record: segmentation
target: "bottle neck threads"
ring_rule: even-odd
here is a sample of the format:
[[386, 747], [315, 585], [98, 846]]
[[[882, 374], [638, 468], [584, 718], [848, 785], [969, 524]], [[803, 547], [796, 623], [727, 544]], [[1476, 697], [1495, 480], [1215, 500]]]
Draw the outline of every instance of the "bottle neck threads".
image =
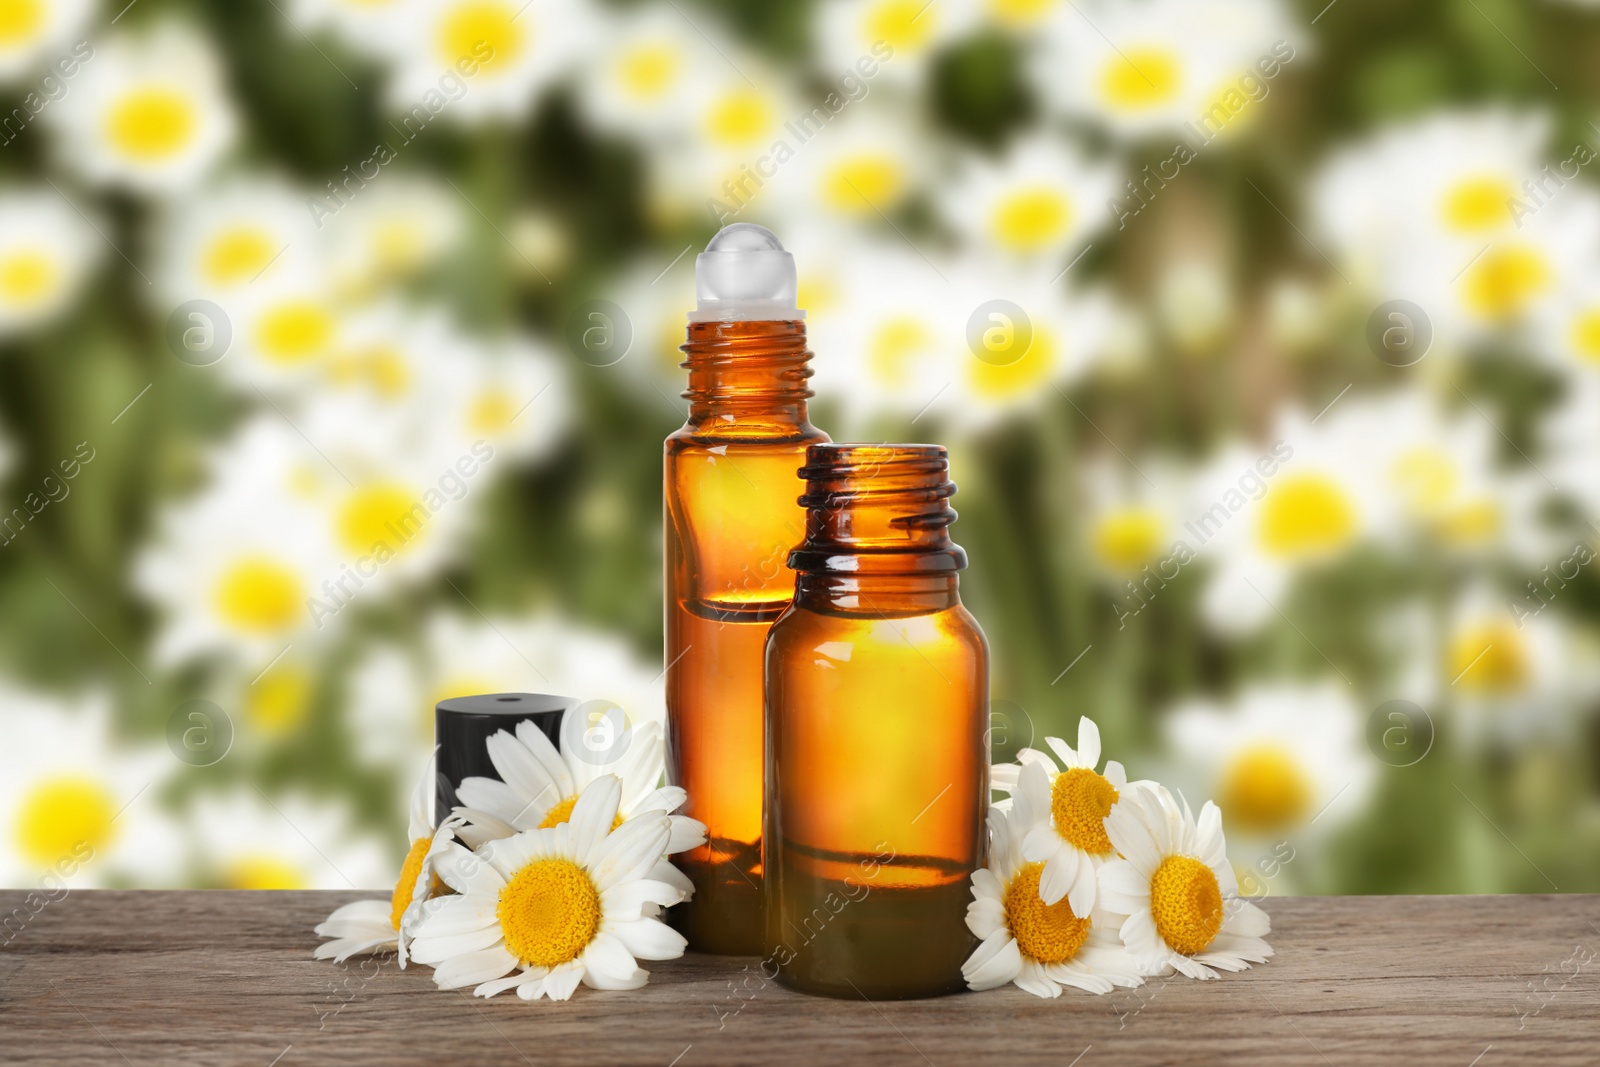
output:
[[814, 395], [808, 384], [812, 372], [804, 322], [799, 320], [767, 321], [711, 321], [689, 322], [686, 342], [681, 348], [686, 357], [681, 366], [688, 371], [688, 387], [681, 396], [690, 402], [690, 425], [714, 420], [720, 429], [803, 426], [807, 419], [807, 400]]

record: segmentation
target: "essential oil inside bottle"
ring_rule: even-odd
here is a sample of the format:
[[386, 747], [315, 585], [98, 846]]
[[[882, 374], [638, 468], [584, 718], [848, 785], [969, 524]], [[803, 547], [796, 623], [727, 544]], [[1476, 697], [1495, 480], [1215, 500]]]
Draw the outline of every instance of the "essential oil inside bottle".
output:
[[795, 476], [808, 446], [828, 439], [807, 421], [809, 363], [803, 314], [795, 308], [794, 260], [766, 229], [740, 223], [720, 231], [697, 261], [698, 310], [692, 314], [685, 346], [689, 419], [665, 444], [666, 640], [669, 777], [689, 793], [685, 813], [707, 823], [708, 844], [676, 858], [695, 885], [694, 897], [668, 914], [696, 951], [747, 954], [759, 952], [762, 938], [763, 654], [767, 631], [793, 599], [793, 576], [783, 565], [788, 551], [802, 536], [804, 513], [794, 500]]
[[807, 452], [807, 539], [788, 559], [798, 576], [794, 604], [771, 629], [767, 646], [766, 952], [780, 982], [808, 992], [845, 997], [894, 998], [958, 992], [963, 986], [960, 966], [976, 945], [965, 925], [969, 875], [985, 861], [984, 814], [988, 800], [986, 736], [987, 646], [975, 621], [960, 603], [956, 579], [966, 557], [946, 531], [953, 520], [945, 450], [936, 446], [818, 445]]

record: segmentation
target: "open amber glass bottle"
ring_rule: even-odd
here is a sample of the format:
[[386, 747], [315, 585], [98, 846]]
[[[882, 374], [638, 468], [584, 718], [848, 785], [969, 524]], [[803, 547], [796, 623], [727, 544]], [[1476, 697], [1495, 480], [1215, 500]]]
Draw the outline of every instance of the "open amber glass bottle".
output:
[[696, 951], [754, 955], [762, 942], [763, 652], [767, 630], [793, 599], [793, 579], [783, 564], [787, 552], [801, 537], [804, 514], [794, 501], [794, 478], [809, 445], [828, 439], [808, 422], [810, 359], [802, 313], [795, 309], [794, 261], [768, 230], [737, 223], [720, 232], [697, 261], [698, 310], [691, 315], [686, 345], [688, 420], [665, 442], [666, 686], [670, 780], [688, 791], [686, 813], [708, 825], [707, 845], [674, 858], [695, 884], [694, 897], [668, 914]]
[[963, 989], [961, 965], [977, 944], [965, 926], [969, 874], [985, 862], [984, 816], [989, 795], [986, 732], [988, 673], [986, 639], [959, 600], [957, 572], [967, 564], [964, 552], [950, 540], [947, 527], [954, 521], [946, 451], [937, 445], [824, 445], [810, 447], [805, 468], [806, 539], [788, 558], [797, 575], [794, 603], [773, 626], [767, 640], [766, 952], [780, 982], [808, 992], [847, 997], [891, 998], [943, 994]]

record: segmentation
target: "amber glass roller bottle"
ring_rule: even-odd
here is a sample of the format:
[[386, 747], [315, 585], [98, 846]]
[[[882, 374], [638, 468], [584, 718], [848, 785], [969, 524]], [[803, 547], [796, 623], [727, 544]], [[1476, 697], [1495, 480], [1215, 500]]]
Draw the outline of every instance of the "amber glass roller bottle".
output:
[[946, 451], [937, 445], [821, 445], [810, 447], [805, 468], [806, 540], [787, 559], [797, 578], [794, 603], [772, 627], [767, 642], [766, 956], [781, 983], [815, 994], [874, 999], [935, 995], [962, 990], [961, 965], [977, 944], [965, 926], [969, 874], [985, 862], [984, 814], [989, 794], [986, 734], [988, 672], [986, 639], [959, 599], [957, 574], [967, 559], [947, 534], [954, 517]]
[[698, 309], [690, 315], [686, 353], [688, 420], [665, 441], [666, 689], [670, 779], [689, 793], [685, 812], [708, 825], [708, 844], [676, 858], [696, 886], [692, 899], [668, 914], [696, 951], [733, 954], [759, 953], [762, 940], [763, 652], [767, 631], [793, 598], [793, 575], [783, 566], [787, 553], [802, 537], [804, 514], [795, 499], [795, 475], [809, 445], [829, 439], [808, 422], [810, 362], [803, 313], [795, 309], [796, 275], [793, 258], [769, 231], [750, 224], [735, 224], [720, 231], [696, 261]]

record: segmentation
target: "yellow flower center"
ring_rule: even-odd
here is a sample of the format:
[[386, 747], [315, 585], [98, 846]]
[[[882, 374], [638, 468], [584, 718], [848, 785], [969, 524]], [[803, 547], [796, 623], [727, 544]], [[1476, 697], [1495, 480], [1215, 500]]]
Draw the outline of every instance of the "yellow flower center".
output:
[[377, 552], [382, 546], [396, 554], [412, 543], [422, 532], [429, 518], [426, 508], [412, 491], [394, 483], [380, 483], [354, 491], [340, 507], [336, 522], [337, 535], [342, 548], [351, 556], [360, 556]]
[[1501, 248], [1495, 247], [1484, 253], [1469, 269], [1463, 281], [1467, 306], [1484, 317], [1493, 320], [1502, 320], [1519, 316], [1531, 301], [1549, 288], [1553, 280], [1553, 272], [1544, 254], [1533, 246], [1520, 245]]
[[1041, 963], [1061, 963], [1073, 958], [1086, 940], [1091, 926], [1090, 919], [1075, 916], [1065, 896], [1055, 904], [1045, 904], [1040, 895], [1040, 879], [1044, 864], [1036, 862], [1024, 865], [1011, 880], [1004, 897], [1007, 926], [1024, 956]]
[[230, 864], [225, 874], [224, 883], [227, 888], [249, 890], [286, 890], [307, 888], [307, 880], [302, 870], [296, 865], [282, 858], [265, 855], [256, 855], [242, 858]]
[[1441, 207], [1442, 218], [1446, 228], [1457, 233], [1470, 234], [1493, 229], [1512, 221], [1510, 204], [1517, 197], [1514, 188], [1500, 176], [1474, 176], [1458, 182], [1446, 192]]
[[75, 858], [77, 849], [86, 845], [96, 853], [108, 846], [112, 839], [117, 811], [113, 797], [102, 785], [86, 777], [63, 775], [43, 780], [25, 793], [17, 810], [15, 833], [18, 850], [28, 861], [40, 867], [52, 866], [61, 860]]
[[[565, 798], [551, 808], [539, 825], [541, 829], [553, 827], [570, 821], [571, 815], [579, 796], [575, 794]], [[620, 811], [614, 818], [612, 826], [613, 830], [622, 825], [624, 821]]]
[[1018, 331], [1013, 335], [1015, 348], [1025, 342], [1029, 345], [1021, 355], [1006, 363], [1005, 358], [1013, 354], [1001, 349], [995, 352], [996, 362], [974, 358], [964, 362], [971, 375], [970, 389], [978, 396], [995, 400], [1004, 400], [1023, 397], [1050, 380], [1057, 367], [1057, 344], [1054, 334], [1042, 323], [1034, 321], [1028, 334]]
[[1261, 502], [1258, 530], [1259, 543], [1271, 554], [1287, 558], [1299, 558], [1329, 553], [1345, 546], [1353, 539], [1357, 529], [1357, 514], [1353, 503], [1341, 485], [1331, 477], [1317, 473], [1302, 473], [1280, 478]]
[[179, 153], [193, 138], [198, 122], [198, 114], [192, 102], [178, 90], [161, 86], [149, 86], [128, 91], [109, 111], [106, 122], [106, 134], [113, 147], [126, 157], [143, 162], [157, 162]]
[[246, 717], [255, 729], [266, 735], [276, 737], [290, 733], [302, 724], [309, 710], [313, 687], [313, 679], [309, 672], [297, 666], [281, 665], [272, 668], [248, 689], [246, 695]]
[[1392, 479], [1405, 498], [1412, 513], [1419, 516], [1431, 515], [1444, 508], [1456, 491], [1459, 481], [1456, 465], [1447, 452], [1437, 447], [1418, 447], [1404, 453], [1395, 460], [1391, 471]]
[[643, 100], [658, 98], [666, 93], [678, 76], [680, 64], [678, 55], [668, 46], [663, 44], [647, 44], [634, 48], [623, 55], [618, 67], [618, 74], [624, 91], [633, 98]]
[[1575, 317], [1571, 330], [1571, 343], [1581, 358], [1590, 363], [1600, 364], [1600, 307], [1591, 307], [1585, 309]]
[[890, 211], [900, 199], [905, 189], [905, 174], [898, 160], [886, 154], [863, 154], [850, 159], [841, 160], [827, 171], [822, 180], [822, 197], [825, 203], [842, 213], [860, 215], [874, 214], [875, 210]]
[[755, 89], [741, 87], [730, 91], [713, 105], [707, 118], [708, 134], [713, 141], [724, 146], [736, 146], [745, 145], [761, 137], [771, 126], [774, 120], [772, 107], [764, 97]]
[[42, 0], [0, 0], [0, 47], [14, 47], [29, 41], [37, 35], [45, 21], [46, 6]]
[[1487, 694], [1504, 694], [1517, 692], [1526, 686], [1532, 671], [1527, 648], [1516, 626], [1511, 621], [1499, 621], [1465, 628], [1450, 644], [1448, 659], [1449, 676], [1457, 688]]
[[1159, 936], [1175, 951], [1188, 955], [1203, 951], [1216, 938], [1224, 919], [1220, 889], [1216, 876], [1208, 866], [1191, 856], [1168, 855], [1151, 879], [1151, 901], [1152, 913]]
[[1120, 796], [1115, 786], [1101, 774], [1086, 768], [1070, 768], [1056, 776], [1052, 786], [1052, 814], [1057, 834], [1065, 841], [1089, 853], [1099, 855], [1111, 852], [1113, 848], [1103, 823]]
[[868, 366], [875, 379], [886, 386], [895, 387], [909, 384], [913, 361], [920, 355], [926, 354], [933, 341], [932, 335], [921, 322], [910, 318], [896, 318], [884, 323], [875, 333], [868, 347], [867, 358]]
[[1180, 86], [1182, 69], [1180, 58], [1167, 49], [1156, 47], [1136, 47], [1127, 49], [1108, 64], [1101, 74], [1100, 90], [1107, 103], [1116, 110], [1137, 111], [1155, 108], [1171, 101], [1176, 95]]
[[222, 574], [215, 591], [215, 606], [221, 618], [235, 629], [246, 632], [269, 632], [281, 630], [292, 624], [301, 608], [302, 590], [300, 579], [294, 571], [266, 557], [251, 557], [237, 561]]
[[518, 872], [501, 891], [496, 911], [508, 951], [525, 965], [552, 967], [576, 958], [592, 941], [599, 928], [601, 913], [600, 895], [589, 875], [573, 861], [561, 857], [533, 861]]
[[417, 269], [424, 261], [428, 247], [425, 229], [413, 219], [389, 218], [375, 225], [371, 235], [372, 243], [379, 265], [392, 275], [401, 276]]
[[908, 52], [921, 46], [929, 40], [937, 24], [938, 9], [924, 0], [881, 0], [867, 14], [864, 28], [867, 42], [883, 41], [897, 52]]
[[1011, 25], [1022, 25], [1034, 23], [1055, 8], [1057, 0], [989, 0], [989, 12], [996, 21]]
[[1013, 252], [1030, 253], [1049, 246], [1064, 234], [1074, 217], [1073, 204], [1066, 196], [1051, 188], [1035, 188], [1016, 191], [1005, 197], [996, 206], [990, 221], [995, 240], [1003, 247]]
[[413, 842], [402, 865], [402, 869], [392, 894], [391, 909], [391, 923], [396, 932], [400, 929], [402, 917], [412, 903], [416, 882], [422, 869], [423, 863], [431, 845], [431, 839], [424, 837]]
[[1466, 502], [1441, 514], [1434, 523], [1435, 533], [1444, 542], [1456, 545], [1482, 544], [1497, 536], [1502, 526], [1502, 513], [1498, 501], [1486, 497]]
[[208, 282], [221, 286], [230, 286], [253, 280], [270, 262], [278, 250], [274, 245], [271, 235], [259, 229], [247, 227], [238, 227], [221, 232], [210, 244], [203, 255], [202, 272]]
[[263, 355], [271, 362], [282, 365], [296, 365], [321, 356], [334, 338], [335, 319], [331, 311], [321, 303], [308, 299], [289, 300], [264, 312], [257, 326], [257, 340]]
[[59, 272], [55, 259], [42, 251], [29, 249], [16, 251], [0, 261], [0, 300], [17, 305], [37, 305], [56, 288]]
[[471, 431], [484, 437], [497, 437], [507, 433], [518, 413], [510, 398], [500, 391], [486, 391], [478, 396], [471, 405], [468, 417], [468, 425]]
[[1226, 768], [1219, 792], [1220, 804], [1230, 824], [1247, 831], [1265, 833], [1294, 824], [1307, 814], [1312, 800], [1312, 786], [1299, 763], [1290, 752], [1277, 744], [1260, 744], [1241, 751]]
[[1113, 511], [1103, 516], [1096, 525], [1093, 536], [1094, 549], [1101, 560], [1110, 567], [1120, 572], [1133, 572], [1157, 557], [1161, 549], [1165, 525], [1161, 515], [1150, 508], [1135, 506]]
[[485, 0], [459, 3], [446, 15], [439, 28], [438, 55], [446, 65], [452, 66], [464, 58], [477, 60], [480, 72], [497, 72], [514, 63], [526, 44], [525, 33], [528, 23], [517, 19], [518, 12], [513, 5]]

